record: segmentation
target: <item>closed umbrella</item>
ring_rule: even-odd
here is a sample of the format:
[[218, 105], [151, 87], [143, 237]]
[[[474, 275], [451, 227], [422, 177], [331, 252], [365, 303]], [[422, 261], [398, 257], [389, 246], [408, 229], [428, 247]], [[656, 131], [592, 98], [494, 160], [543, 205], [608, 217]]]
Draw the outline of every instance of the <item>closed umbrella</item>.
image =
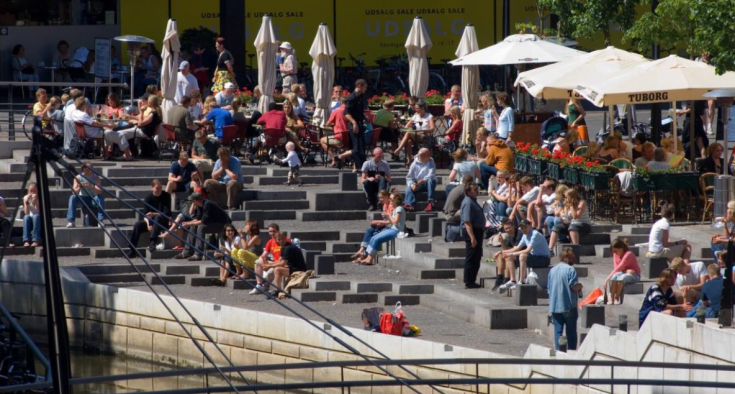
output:
[[[479, 66], [462, 66], [462, 72], [461, 87], [464, 97], [465, 110], [463, 116], [463, 132], [461, 141], [464, 145], [470, 143], [474, 138], [473, 133], [478, 127], [478, 121], [475, 114], [478, 103]], [[479, 49], [477, 41], [476, 31], [472, 24], [468, 24], [465, 28], [458, 48], [454, 54], [458, 57], [462, 57], [477, 51]]]
[[321, 126], [325, 126], [329, 117], [330, 95], [335, 76], [334, 67], [334, 61], [337, 51], [335, 47], [327, 25], [323, 23], [319, 27], [316, 37], [310, 49], [309, 53], [313, 60], [312, 66], [313, 84], [313, 93], [316, 107], [312, 118], [313, 122]]
[[262, 95], [258, 101], [258, 111], [264, 114], [268, 111], [268, 106], [273, 100], [273, 94], [275, 90], [276, 80], [276, 53], [278, 46], [272, 23], [270, 16], [264, 16], [261, 26], [254, 43], [256, 49], [258, 60], [258, 82]]
[[161, 54], [162, 62], [161, 81], [161, 89], [163, 96], [162, 108], [163, 112], [162, 117], [164, 122], [168, 122], [168, 110], [176, 104], [174, 100], [177, 86], [178, 69], [180, 49], [181, 47], [177, 30], [177, 22], [171, 18], [168, 22], [165, 35], [163, 42], [163, 46]]
[[433, 45], [429, 36], [428, 30], [422, 18], [417, 16], [414, 20], [412, 28], [409, 33], [405, 45], [407, 52], [409, 63], [409, 88], [412, 95], [418, 97], [425, 97], [427, 90], [429, 77], [428, 68], [427, 54]]

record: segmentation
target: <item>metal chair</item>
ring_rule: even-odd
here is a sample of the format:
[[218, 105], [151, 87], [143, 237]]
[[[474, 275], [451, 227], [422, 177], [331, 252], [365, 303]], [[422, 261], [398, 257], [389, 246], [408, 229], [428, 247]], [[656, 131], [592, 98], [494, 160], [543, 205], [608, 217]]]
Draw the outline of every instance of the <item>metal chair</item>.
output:
[[714, 202], [714, 193], [715, 189], [714, 182], [715, 178], [720, 174], [714, 173], [705, 173], [700, 176], [699, 181], [699, 185], [703, 203], [704, 201], [704, 207], [702, 219], [702, 223], [704, 223], [707, 213], [712, 207]]
[[91, 140], [95, 144], [99, 147], [104, 156], [105, 148], [104, 141], [104, 137], [96, 137], [92, 138], [86, 136], [85, 124], [81, 122], [75, 121], [74, 125], [77, 136], [79, 138], [83, 141]]
[[322, 160], [322, 162], [325, 162], [325, 156], [326, 152], [322, 149], [320, 141], [321, 128], [317, 125], [311, 124], [309, 123], [305, 125], [305, 128], [299, 131], [300, 143], [308, 149], [306, 153], [308, 160], [308, 155], [312, 153], [316, 156], [318, 155]]
[[582, 156], [588, 153], [588, 147], [586, 146], [582, 146], [577, 148], [576, 148], [573, 153], [572, 156]]
[[624, 158], [617, 158], [619, 159], [615, 159], [608, 164], [619, 169], [620, 170], [626, 170], [631, 171], [634, 167], [633, 163], [629, 160]]
[[282, 142], [286, 135], [285, 130], [277, 129], [264, 129], [262, 134], [263, 138], [263, 148], [264, 152], [258, 155], [260, 160], [259, 159], [259, 164], [262, 164], [263, 160], [263, 156], [265, 156], [267, 161], [272, 161], [271, 157], [280, 151], [283, 152], [284, 146], [283, 148], [284, 142]]

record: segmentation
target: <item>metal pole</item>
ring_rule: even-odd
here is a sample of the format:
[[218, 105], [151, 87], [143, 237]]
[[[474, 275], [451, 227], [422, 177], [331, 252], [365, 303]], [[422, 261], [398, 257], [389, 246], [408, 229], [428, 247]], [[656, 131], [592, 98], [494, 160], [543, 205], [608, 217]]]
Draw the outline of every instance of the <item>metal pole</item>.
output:
[[33, 142], [34, 154], [31, 160], [35, 161], [36, 171], [36, 176], [39, 192], [39, 204], [42, 211], [42, 226], [44, 245], [43, 249], [45, 289], [47, 309], [47, 318], [49, 338], [49, 356], [52, 366], [52, 377], [55, 394], [71, 394], [71, 388], [69, 381], [71, 372], [70, 368], [68, 335], [64, 305], [64, 300], [55, 242], [48, 179], [45, 155], [48, 154], [43, 146], [45, 139], [41, 133], [40, 127], [34, 126], [33, 135]]
[[[652, 130], [652, 142], [658, 146], [660, 142], [661, 136], [661, 105], [657, 103], [653, 103], [651, 107], [651, 115], [650, 115]], [[657, 60], [660, 56], [658, 44], [652, 44], [652, 59]], [[658, 4], [658, 0], [652, 0], [651, 11], [655, 15]]]
[[[724, 148], [723, 164], [722, 169], [722, 174], [724, 175], [728, 174], [726, 168], [730, 169], [729, 168], [729, 160], [730, 152], [728, 148], [729, 137], [728, 122], [729, 124], [728, 114], [729, 110], [729, 106], [723, 104], [720, 107], [720, 113], [723, 124], [724, 132], [723, 140]], [[718, 126], [715, 121], [715, 127], [717, 128]]]
[[694, 165], [696, 156], [698, 158], [699, 153], [695, 156], [696, 141], [695, 140], [695, 123], [696, 116], [700, 116], [696, 112], [695, 105], [695, 101], [691, 99], [690, 104], [690, 113], [689, 111], [690, 118], [690, 125], [689, 129], [690, 137], [689, 139], [690, 143], [690, 158], [692, 165]]

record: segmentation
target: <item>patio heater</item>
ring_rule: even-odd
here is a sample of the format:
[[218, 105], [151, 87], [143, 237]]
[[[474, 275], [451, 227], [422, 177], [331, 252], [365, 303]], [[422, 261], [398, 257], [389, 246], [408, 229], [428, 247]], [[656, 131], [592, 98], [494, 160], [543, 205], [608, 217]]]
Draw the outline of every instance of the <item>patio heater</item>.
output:
[[155, 43], [153, 40], [142, 36], [132, 35], [125, 35], [123, 36], [119, 36], [114, 38], [115, 41], [124, 42], [127, 44], [127, 52], [129, 56], [130, 64], [130, 105], [133, 106], [134, 100], [134, 78], [135, 66], [140, 55], [143, 44]]

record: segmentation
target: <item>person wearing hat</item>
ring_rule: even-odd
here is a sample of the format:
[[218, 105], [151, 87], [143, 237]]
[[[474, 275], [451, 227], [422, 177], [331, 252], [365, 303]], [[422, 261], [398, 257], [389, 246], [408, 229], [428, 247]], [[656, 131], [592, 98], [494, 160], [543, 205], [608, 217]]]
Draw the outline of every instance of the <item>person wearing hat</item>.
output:
[[283, 78], [282, 81], [282, 94], [289, 93], [292, 85], [298, 83], [297, 73], [298, 69], [298, 64], [292, 46], [289, 42], [283, 42], [279, 47], [282, 59], [283, 59], [282, 63], [279, 65], [279, 69]]
[[[519, 275], [520, 279], [520, 283], [524, 283], [526, 276], [526, 271], [527, 267], [534, 268], [544, 268], [550, 266], [550, 250], [547, 242], [543, 235], [533, 228], [528, 220], [524, 219], [519, 222], [519, 227], [523, 235], [518, 245], [503, 252], [504, 258], [514, 257], [518, 257], [520, 265]], [[511, 280], [505, 284], [500, 286], [500, 292], [503, 293], [509, 289], [514, 289], [517, 283], [515, 280], [515, 270], [510, 270]]]
[[190, 65], [188, 61], [182, 61], [179, 66], [179, 72], [177, 76], [177, 87], [175, 97], [175, 102], [181, 105], [182, 97], [187, 96], [191, 97], [192, 92], [199, 91], [199, 86], [197, 80], [190, 70]]
[[126, 255], [130, 258], [134, 257], [138, 254], [134, 248], [137, 247], [140, 236], [146, 232], [150, 233], [148, 250], [152, 252], [156, 249], [156, 243], [160, 234], [165, 232], [169, 224], [169, 219], [171, 216], [171, 205], [172, 199], [170, 194], [163, 190], [162, 183], [157, 179], [153, 179], [150, 184], [151, 188], [151, 194], [145, 198], [144, 210], [144, 215], [143, 219], [134, 225], [132, 234], [130, 240], [129, 251]]
[[460, 213], [460, 219], [464, 227], [462, 231], [466, 246], [466, 253], [464, 269], [464, 278], [465, 288], [470, 289], [474, 289], [482, 287], [476, 281], [483, 252], [483, 237], [485, 221], [482, 207], [478, 204], [477, 199], [479, 192], [479, 186], [474, 182], [469, 182], [464, 185], [465, 197], [461, 204]]
[[173, 257], [176, 259], [187, 259], [190, 261], [201, 261], [203, 257], [205, 235], [223, 233], [224, 226], [232, 222], [227, 213], [223, 210], [215, 203], [209, 200], [205, 200], [200, 193], [194, 192], [189, 196], [188, 200], [193, 202], [194, 208], [193, 220], [182, 222], [181, 226], [190, 230], [186, 239], [186, 244], [182, 253]]
[[228, 82], [223, 86], [226, 88], [215, 95], [215, 98], [218, 106], [223, 109], [228, 110], [232, 109], [232, 102], [236, 96], [235, 95], [235, 86], [232, 82]]
[[220, 36], [216, 39], [215, 46], [218, 53], [217, 65], [214, 72], [214, 76], [212, 80], [213, 84], [210, 90], [215, 94], [225, 89], [228, 82], [233, 84], [234, 90], [238, 90], [235, 73], [233, 69], [234, 65], [234, 59], [232, 55], [225, 47], [225, 38]]

